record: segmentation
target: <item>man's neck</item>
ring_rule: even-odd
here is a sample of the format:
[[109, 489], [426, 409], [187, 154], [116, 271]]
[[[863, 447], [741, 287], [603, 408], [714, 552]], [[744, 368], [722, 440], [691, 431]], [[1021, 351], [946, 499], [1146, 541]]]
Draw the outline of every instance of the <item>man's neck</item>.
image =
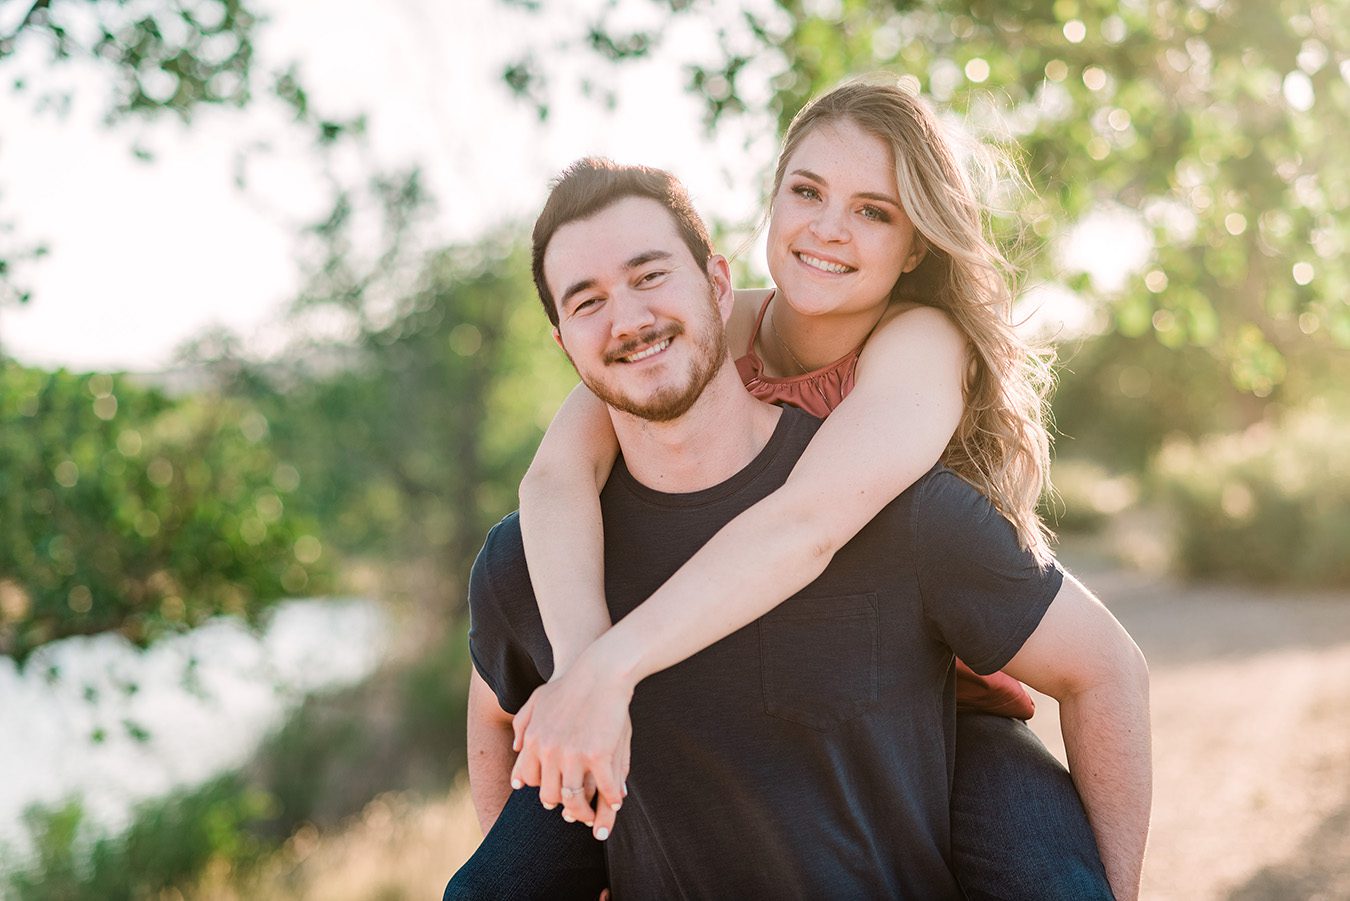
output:
[[656, 423], [611, 410], [611, 416], [627, 469], [639, 483], [665, 493], [690, 493], [717, 485], [738, 473], [764, 449], [777, 425], [782, 409], [755, 399], [744, 389], [729, 359], [686, 414], [670, 422]]

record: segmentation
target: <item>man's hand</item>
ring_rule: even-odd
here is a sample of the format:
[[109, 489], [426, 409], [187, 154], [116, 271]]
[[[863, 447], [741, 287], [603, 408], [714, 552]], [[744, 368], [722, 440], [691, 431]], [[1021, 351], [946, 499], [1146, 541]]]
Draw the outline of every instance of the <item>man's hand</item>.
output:
[[541, 803], [551, 810], [561, 802], [563, 819], [582, 821], [591, 827], [598, 840], [608, 839], [627, 790], [624, 785], [628, 770], [632, 727], [628, 711], [634, 687], [593, 645], [565, 673], [537, 689], [514, 718], [514, 749], [519, 753], [510, 777], [513, 788], [530, 785], [539, 787]]

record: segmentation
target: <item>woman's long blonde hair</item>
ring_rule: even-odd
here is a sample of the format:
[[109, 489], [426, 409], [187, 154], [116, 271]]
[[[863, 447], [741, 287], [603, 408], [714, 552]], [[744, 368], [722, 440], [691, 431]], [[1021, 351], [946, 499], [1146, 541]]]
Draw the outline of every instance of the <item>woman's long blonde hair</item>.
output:
[[773, 196], [777, 196], [790, 158], [805, 136], [819, 125], [845, 120], [884, 141], [892, 150], [901, 202], [928, 250], [919, 266], [899, 278], [891, 298], [931, 306], [945, 311], [965, 334], [974, 352], [964, 385], [965, 408], [959, 426], [943, 456], [943, 463], [987, 496], [1015, 528], [1020, 542], [1044, 566], [1050, 561], [1049, 540], [1053, 536], [1037, 514], [1038, 501], [1048, 486], [1050, 436], [1047, 427], [1047, 395], [1052, 385], [1052, 352], [1031, 346], [1014, 331], [1011, 316], [1015, 270], [996, 245], [989, 232], [988, 209], [933, 111], [924, 101], [893, 83], [851, 81], [817, 98], [798, 113], [788, 129], [775, 174]]

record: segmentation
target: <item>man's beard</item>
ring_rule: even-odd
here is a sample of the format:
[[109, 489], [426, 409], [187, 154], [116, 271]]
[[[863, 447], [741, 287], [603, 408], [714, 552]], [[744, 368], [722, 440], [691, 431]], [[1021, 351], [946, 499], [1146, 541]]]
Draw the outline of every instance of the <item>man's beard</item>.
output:
[[[689, 380], [685, 385], [666, 387], [640, 399], [622, 394], [601, 378], [589, 379], [582, 373], [582, 380], [597, 397], [612, 408], [650, 422], [668, 422], [683, 416], [695, 403], [723, 363], [727, 353], [725, 330], [715, 300], [710, 292], [706, 314], [697, 324], [697, 333], [687, 337], [695, 354]], [[667, 329], [644, 334], [634, 341], [634, 350], [685, 334], [683, 326], [675, 325]], [[622, 348], [610, 356], [622, 356], [629, 352]], [[623, 367], [625, 363], [610, 363], [606, 366]]]

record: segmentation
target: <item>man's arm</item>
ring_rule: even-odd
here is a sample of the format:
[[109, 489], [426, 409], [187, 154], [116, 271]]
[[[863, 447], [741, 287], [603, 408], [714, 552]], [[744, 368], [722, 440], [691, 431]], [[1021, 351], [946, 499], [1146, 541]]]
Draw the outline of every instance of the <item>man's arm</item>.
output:
[[467, 744], [471, 796], [480, 825], [485, 835], [498, 817], [511, 793], [510, 774], [514, 761], [512, 717], [501, 708], [495, 694], [474, 668], [472, 672], [468, 695]]
[[1143, 655], [1118, 621], [1082, 584], [1066, 573], [1063, 585], [1038, 626], [1004, 671], [1059, 701], [1061, 725], [1070, 771], [1093, 829], [1112, 890], [1119, 901], [1137, 899], [1151, 810], [1151, 759], [1148, 670]]

